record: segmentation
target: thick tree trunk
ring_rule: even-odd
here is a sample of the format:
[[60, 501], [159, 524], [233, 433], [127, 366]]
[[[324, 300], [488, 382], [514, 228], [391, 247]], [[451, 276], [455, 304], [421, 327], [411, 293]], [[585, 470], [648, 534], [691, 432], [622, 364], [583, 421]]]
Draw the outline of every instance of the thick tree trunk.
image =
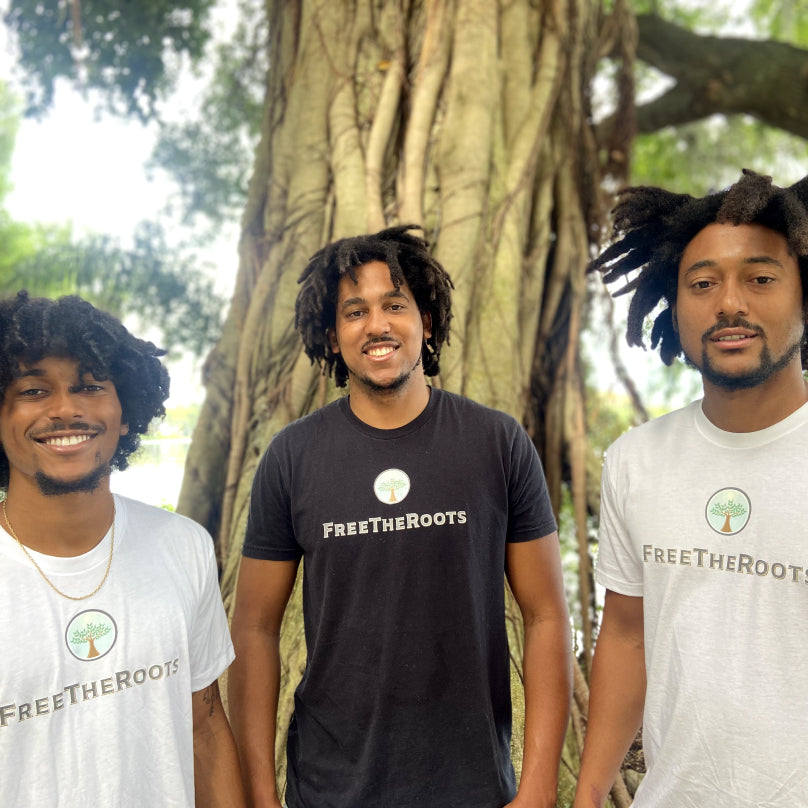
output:
[[[576, 528], [582, 550], [582, 657], [586, 665], [591, 652], [592, 610], [586, 542], [587, 491], [583, 384], [577, 356], [585, 290], [584, 269], [600, 229], [599, 176], [588, 95], [598, 53], [596, 0], [412, 0], [342, 3], [325, 0], [268, 0], [271, 42], [264, 131], [244, 219], [237, 289], [224, 337], [208, 365], [208, 396], [193, 442], [179, 508], [214, 531], [223, 565], [222, 588], [228, 607], [233, 594], [254, 469], [273, 434], [283, 425], [334, 398], [335, 391], [304, 358], [292, 322], [297, 279], [308, 258], [327, 241], [400, 223], [419, 223], [455, 282], [453, 331], [438, 384], [515, 415], [525, 423], [542, 456], [557, 514], [564, 482], [572, 481]], [[295, 594], [283, 630], [284, 689], [280, 728], [286, 728], [293, 686], [305, 661], [299, 595]], [[514, 701], [520, 705], [521, 623], [511, 600], [509, 614], [514, 661]], [[578, 766], [579, 736], [571, 732], [565, 753], [563, 793], [570, 800]], [[516, 710], [515, 760], [521, 760], [521, 717]], [[283, 739], [277, 765], [283, 778]]]

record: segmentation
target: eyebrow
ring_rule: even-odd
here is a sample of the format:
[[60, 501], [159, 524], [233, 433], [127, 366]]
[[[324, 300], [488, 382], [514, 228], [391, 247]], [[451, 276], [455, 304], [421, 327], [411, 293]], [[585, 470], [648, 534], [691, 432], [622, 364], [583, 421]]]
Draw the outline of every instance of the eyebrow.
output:
[[[400, 287], [384, 293], [381, 297], [382, 300], [393, 298], [401, 298], [405, 300], [410, 300]], [[366, 303], [366, 299], [358, 296], [354, 297], [348, 298], [340, 304], [340, 309], [344, 309], [351, 306]]]
[[[771, 265], [783, 268], [783, 264], [779, 260], [767, 255], [762, 255], [758, 256], [751, 256], [743, 259], [742, 264], [747, 265], [762, 264], [767, 265]], [[710, 259], [706, 259], [696, 262], [685, 271], [685, 275], [703, 268], [716, 266], [719, 264], [715, 261]]]

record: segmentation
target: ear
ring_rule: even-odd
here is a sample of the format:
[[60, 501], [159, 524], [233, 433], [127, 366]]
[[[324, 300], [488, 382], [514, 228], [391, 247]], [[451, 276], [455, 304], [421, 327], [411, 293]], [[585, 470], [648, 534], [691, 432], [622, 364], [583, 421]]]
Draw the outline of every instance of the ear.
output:
[[119, 436], [123, 436], [129, 434], [129, 427], [128, 423], [124, 422], [122, 422], [120, 426]]
[[340, 354], [339, 344], [337, 339], [336, 332], [334, 328], [327, 328], [326, 331], [326, 335], [329, 342], [330, 347], [333, 354]]
[[424, 335], [424, 339], [429, 339], [432, 335], [432, 316], [430, 312], [425, 312], [421, 314], [423, 326]]
[[674, 331], [677, 336], [679, 335], [678, 319], [677, 317], [676, 308], [675, 304], [671, 304], [670, 306], [671, 314], [671, 318], [672, 324]]

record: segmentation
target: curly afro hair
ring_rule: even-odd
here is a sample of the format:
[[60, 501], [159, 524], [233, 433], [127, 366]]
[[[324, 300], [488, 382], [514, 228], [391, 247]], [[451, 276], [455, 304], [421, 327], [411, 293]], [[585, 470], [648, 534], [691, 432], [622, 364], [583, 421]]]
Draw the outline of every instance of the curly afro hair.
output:
[[451, 292], [453, 285], [449, 276], [440, 264], [431, 256], [426, 240], [409, 233], [416, 225], [405, 225], [386, 229], [374, 234], [341, 239], [324, 247], [313, 256], [298, 281], [301, 285], [295, 305], [295, 325], [302, 338], [307, 356], [322, 367], [324, 373], [333, 373], [337, 387], [346, 386], [348, 370], [341, 356], [332, 352], [328, 331], [335, 327], [339, 280], [346, 275], [357, 281], [355, 270], [368, 262], [381, 261], [387, 264], [393, 284], [398, 288], [406, 282], [412, 291], [419, 311], [431, 315], [432, 333], [422, 349], [422, 359], [425, 376], [438, 375], [440, 353], [444, 342], [448, 344], [451, 315]]
[[[49, 357], [69, 358], [77, 361], [80, 373], [90, 373], [98, 380], [112, 380], [122, 407], [122, 421], [129, 426], [128, 434], [121, 437], [109, 466], [113, 469], [126, 469], [130, 455], [140, 446], [140, 436], [146, 433], [152, 420], [165, 415], [164, 403], [169, 394], [169, 375], [159, 358], [166, 353], [149, 342], [136, 338], [115, 318], [76, 296], [67, 296], [54, 300], [43, 298], [31, 298], [25, 290], [13, 297], [0, 301], [0, 403], [4, 398], [9, 384], [20, 375], [22, 365], [29, 365]], [[0, 487], [7, 487], [9, 479], [8, 459], [0, 446]]]
[[[761, 224], [783, 235], [799, 264], [804, 300], [808, 294], [808, 176], [786, 189], [773, 185], [771, 178], [745, 169], [737, 182], [725, 190], [699, 198], [646, 186], [624, 189], [619, 195], [619, 201], [613, 212], [613, 242], [590, 266], [588, 271], [599, 270], [607, 284], [626, 277], [627, 283], [614, 296], [633, 293], [629, 306], [627, 340], [630, 345], [643, 346], [643, 321], [662, 300], [667, 305], [654, 319], [651, 336], [652, 349], [659, 346], [661, 359], [669, 366], [681, 351], [681, 345], [674, 327], [671, 307], [675, 305], [680, 261], [688, 243], [708, 224]], [[808, 370], [808, 346], [802, 345], [802, 368]], [[627, 276], [635, 270], [639, 273], [629, 280]]]

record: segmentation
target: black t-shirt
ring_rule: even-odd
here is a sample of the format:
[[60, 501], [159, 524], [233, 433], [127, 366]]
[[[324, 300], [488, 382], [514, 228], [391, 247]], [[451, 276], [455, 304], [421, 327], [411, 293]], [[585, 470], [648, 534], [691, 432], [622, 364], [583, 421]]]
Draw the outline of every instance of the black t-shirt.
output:
[[515, 785], [509, 750], [511, 723], [509, 660], [504, 615], [505, 543], [545, 537], [556, 529], [538, 456], [526, 433], [512, 417], [435, 388], [426, 409], [411, 423], [396, 430], [378, 430], [354, 417], [346, 397], [282, 429], [271, 442], [256, 472], [243, 553], [252, 558], [282, 560], [304, 559], [303, 590], [307, 664], [296, 694], [288, 747], [288, 808], [498, 808], [514, 797]]

